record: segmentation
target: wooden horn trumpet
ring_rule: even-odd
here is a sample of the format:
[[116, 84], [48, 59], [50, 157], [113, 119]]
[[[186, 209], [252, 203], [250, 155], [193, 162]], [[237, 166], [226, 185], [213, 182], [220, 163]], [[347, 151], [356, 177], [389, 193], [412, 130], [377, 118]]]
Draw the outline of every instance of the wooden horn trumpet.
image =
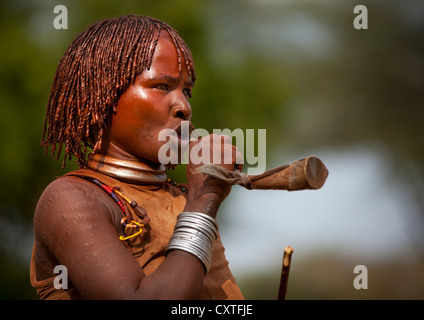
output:
[[328, 176], [328, 170], [322, 161], [318, 157], [311, 156], [266, 171], [258, 175], [250, 175], [237, 171], [230, 171], [217, 165], [207, 164], [197, 168], [197, 173], [202, 173], [225, 181], [233, 185], [240, 185], [248, 189], [288, 190], [288, 191], [312, 189], [320, 189], [324, 184]]

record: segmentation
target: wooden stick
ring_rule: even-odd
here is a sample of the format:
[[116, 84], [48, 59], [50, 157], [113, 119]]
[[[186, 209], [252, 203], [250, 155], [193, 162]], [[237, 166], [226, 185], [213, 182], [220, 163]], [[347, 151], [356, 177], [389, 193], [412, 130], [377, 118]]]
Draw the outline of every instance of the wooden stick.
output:
[[285, 300], [285, 298], [287, 290], [288, 280], [290, 268], [291, 260], [291, 256], [294, 250], [291, 246], [287, 246], [284, 251], [281, 276], [279, 289], [278, 296], [277, 300]]

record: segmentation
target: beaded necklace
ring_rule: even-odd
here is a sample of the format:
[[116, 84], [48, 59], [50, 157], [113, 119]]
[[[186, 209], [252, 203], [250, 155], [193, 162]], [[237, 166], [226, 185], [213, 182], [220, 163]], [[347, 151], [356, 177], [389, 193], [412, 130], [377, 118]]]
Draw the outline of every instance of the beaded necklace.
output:
[[[130, 199], [121, 192], [117, 186], [113, 188], [94, 178], [85, 178], [97, 185], [105, 191], [117, 204], [125, 216], [121, 220], [121, 224], [124, 229], [124, 233], [130, 233], [129, 235], [119, 237], [120, 240], [126, 240], [134, 237], [140, 234], [145, 226], [150, 223], [150, 219], [147, 215], [147, 212], [143, 207], [139, 206], [137, 202]], [[123, 203], [118, 196], [125, 200], [135, 212], [137, 216], [143, 219], [141, 223], [131, 220], [131, 216], [127, 211]], [[135, 233], [130, 234], [133, 229]], [[126, 221], [130, 221], [129, 223]]]
[[184, 187], [179, 184], [178, 184], [172, 180], [168, 178], [167, 181], [169, 184], [180, 189], [183, 192], [187, 194], [188, 194], [188, 189]]
[[[130, 161], [120, 160], [107, 156], [94, 155], [89, 158], [88, 167], [93, 170], [118, 179], [126, 180], [135, 178], [137, 183], [144, 181], [148, 183], [157, 182], [163, 183], [164, 172], [162, 168], [158, 169], [150, 169], [147, 165]], [[87, 177], [86, 179], [94, 183], [107, 193], [115, 202], [123, 212], [124, 216], [120, 221], [125, 233], [129, 233], [129, 235], [119, 237], [120, 240], [126, 240], [135, 237], [140, 234], [145, 226], [149, 224], [150, 220], [144, 207], [139, 206], [137, 202], [132, 200], [125, 195], [119, 187], [111, 187], [96, 179]], [[120, 198], [127, 202], [136, 215], [142, 219], [142, 224], [131, 219], [131, 215], [126, 209]], [[165, 176], [165, 181], [174, 187], [178, 188], [183, 192], [187, 194], [189, 190]], [[119, 168], [115, 165], [119, 163]], [[142, 175], [137, 175], [142, 171]], [[129, 175], [129, 168], [131, 171]]]

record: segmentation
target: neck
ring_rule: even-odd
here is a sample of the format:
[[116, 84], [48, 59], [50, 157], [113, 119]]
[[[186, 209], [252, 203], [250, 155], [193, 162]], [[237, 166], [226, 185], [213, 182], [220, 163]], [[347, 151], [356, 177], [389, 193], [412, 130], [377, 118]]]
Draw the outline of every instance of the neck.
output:
[[134, 184], [160, 184], [166, 181], [167, 178], [165, 165], [160, 164], [147, 164], [135, 161], [125, 160], [120, 159], [109, 156], [98, 154], [90, 154], [87, 166], [89, 169], [94, 170], [114, 178], [118, 180]]

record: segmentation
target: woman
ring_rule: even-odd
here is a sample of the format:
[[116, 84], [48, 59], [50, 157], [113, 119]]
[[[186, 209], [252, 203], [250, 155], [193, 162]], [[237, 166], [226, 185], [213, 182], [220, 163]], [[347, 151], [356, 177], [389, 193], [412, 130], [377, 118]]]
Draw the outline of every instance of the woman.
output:
[[[195, 73], [191, 53], [176, 31], [166, 24], [150, 17], [126, 16], [98, 22], [76, 37], [59, 62], [48, 103], [42, 144], [59, 158], [64, 144], [64, 162], [76, 156], [80, 169], [55, 180], [45, 189], [36, 207], [34, 218], [35, 241], [31, 266], [31, 281], [41, 299], [244, 299], [228, 267], [215, 218], [220, 205], [232, 188], [219, 180], [194, 172], [198, 165], [187, 164], [187, 189], [166, 178], [166, 167], [159, 161], [158, 152], [165, 143], [157, 138], [163, 129], [173, 129], [180, 133], [182, 121], [191, 121], [191, 108], [188, 100], [195, 81]], [[201, 143], [204, 150], [220, 146], [222, 158], [227, 148], [232, 150], [232, 164], [219, 164], [226, 169], [233, 170], [239, 153], [226, 136], [190, 142], [190, 148]], [[68, 288], [57, 284], [54, 269], [57, 265], [65, 266], [68, 273]], [[181, 146], [181, 134], [177, 140]]]

